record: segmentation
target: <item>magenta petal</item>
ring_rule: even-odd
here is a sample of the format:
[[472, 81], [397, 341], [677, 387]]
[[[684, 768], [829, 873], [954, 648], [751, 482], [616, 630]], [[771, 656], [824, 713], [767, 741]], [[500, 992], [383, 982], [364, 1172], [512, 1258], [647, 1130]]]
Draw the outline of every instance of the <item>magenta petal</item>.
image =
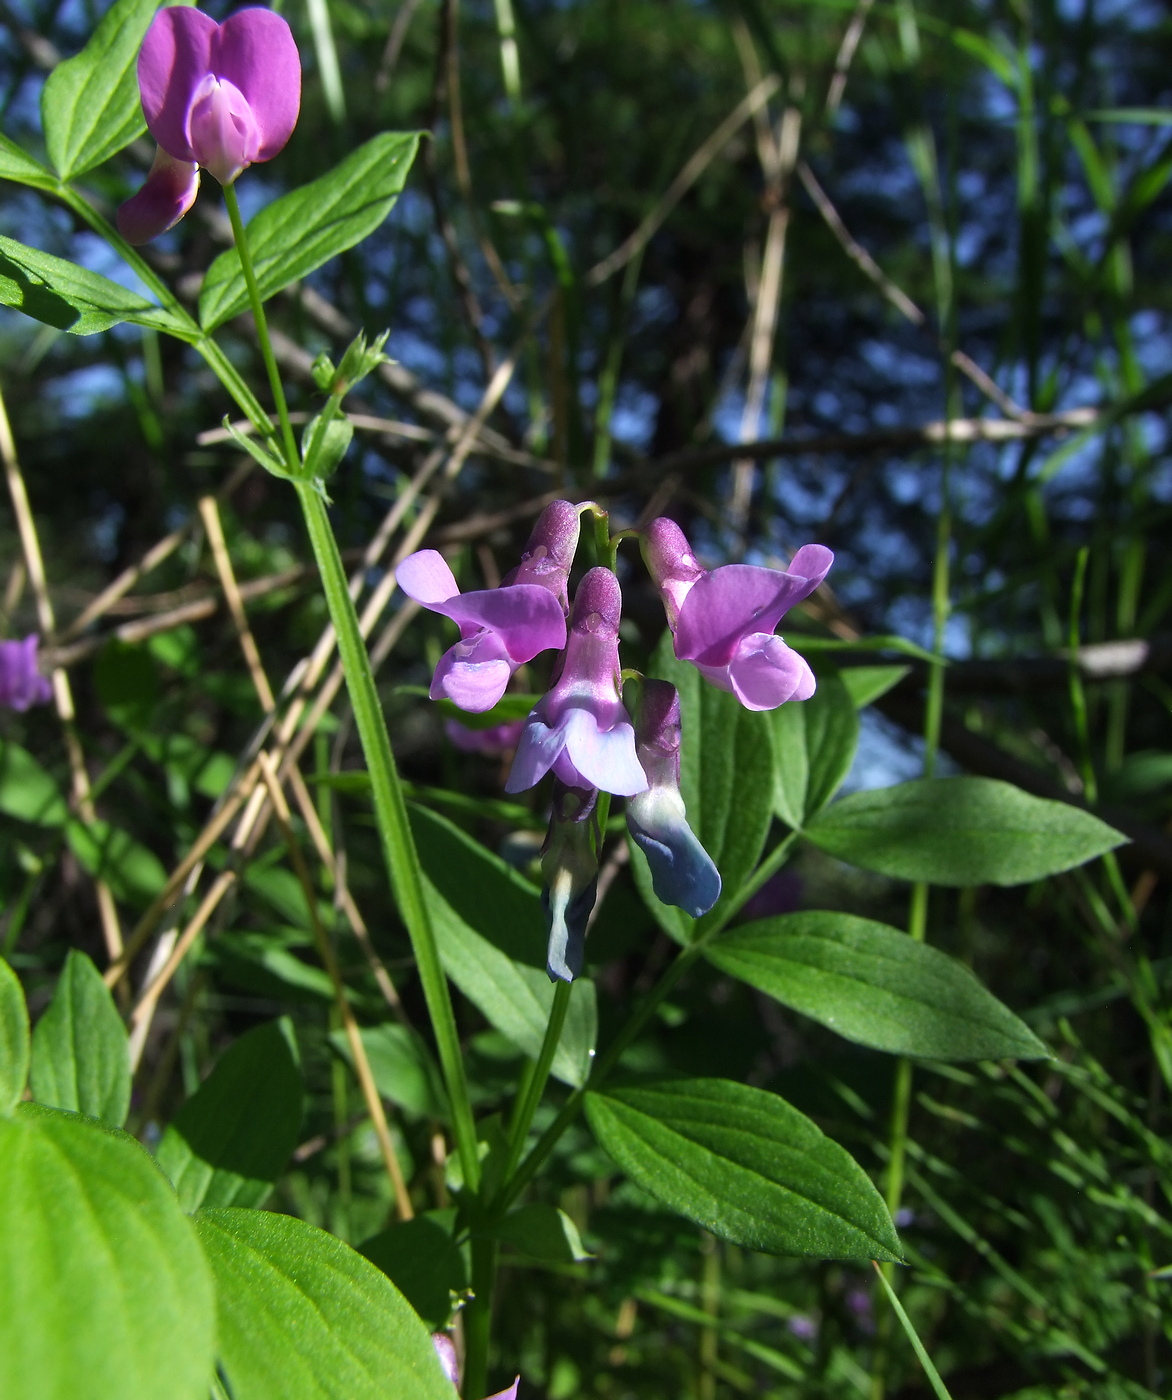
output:
[[263, 161], [273, 158], [286, 144], [298, 120], [301, 92], [301, 68], [298, 50], [287, 21], [268, 8], [247, 8], [233, 14], [221, 25], [213, 50], [213, 70], [218, 77], [229, 80], [242, 93], [250, 108], [257, 126], [259, 147], [253, 159]]
[[552, 730], [537, 714], [531, 714], [525, 725], [505, 787], [505, 792], [514, 793], [526, 790], [541, 780], [553, 765], [564, 747], [564, 734], [560, 725]]
[[645, 791], [649, 785], [636, 755], [633, 725], [624, 720], [607, 729], [602, 729], [595, 718], [587, 709], [572, 708], [564, 723], [566, 755], [585, 784], [616, 795], [629, 796]]
[[520, 1377], [518, 1375], [513, 1384], [505, 1390], [497, 1393], [493, 1396], [487, 1397], [487, 1400], [516, 1400], [517, 1396]]
[[486, 628], [495, 633], [514, 661], [520, 663], [530, 660], [543, 650], [564, 647], [567, 635], [565, 618], [556, 595], [540, 585], [515, 585], [498, 589], [477, 591], [451, 597], [441, 604], [431, 604], [432, 609], [455, 621], [463, 631], [473, 628]]
[[461, 709], [470, 713], [482, 713], [494, 707], [503, 697], [514, 669], [507, 660], [492, 657], [468, 660], [460, 658], [458, 645], [446, 652], [437, 666], [429, 693], [432, 700], [446, 697]]
[[231, 184], [245, 168], [258, 158], [260, 139], [258, 124], [248, 102], [234, 84], [209, 74], [199, 83], [190, 109], [189, 122], [190, 144], [200, 163], [223, 185]]
[[188, 121], [192, 99], [199, 82], [211, 71], [211, 55], [219, 27], [209, 16], [191, 6], [175, 5], [160, 9], [150, 25], [138, 57], [137, 72], [144, 115], [152, 137], [172, 156], [179, 160], [196, 161], [197, 157], [189, 142]]
[[834, 557], [832, 550], [820, 545], [812, 544], [801, 547], [794, 556], [786, 572], [804, 577], [816, 587], [824, 580], [833, 563]]
[[727, 667], [728, 686], [748, 710], [768, 710], [776, 708], [787, 700], [808, 698], [814, 691], [814, 678], [806, 661], [779, 638], [771, 634], [755, 634], [742, 639], [732, 660]]
[[434, 550], [421, 550], [407, 557], [396, 567], [396, 584], [406, 595], [425, 607], [431, 608], [459, 594], [459, 589], [453, 573], [441, 554]]
[[752, 565], [728, 565], [707, 574], [693, 585], [680, 609], [675, 648], [677, 657], [719, 666], [730, 660], [739, 638], [748, 632], [771, 632], [785, 612], [812, 592], [815, 585], [805, 578], [780, 571]]
[[194, 162], [177, 160], [160, 146], [145, 183], [138, 193], [120, 206], [116, 218], [118, 230], [130, 245], [139, 246], [173, 227], [191, 207], [198, 193], [200, 177], [198, 167]]

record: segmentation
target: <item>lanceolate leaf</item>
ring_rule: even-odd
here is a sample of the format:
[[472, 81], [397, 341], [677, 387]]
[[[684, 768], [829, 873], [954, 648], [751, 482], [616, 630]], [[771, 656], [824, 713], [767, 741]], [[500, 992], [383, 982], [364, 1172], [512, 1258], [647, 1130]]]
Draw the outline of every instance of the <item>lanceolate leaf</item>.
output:
[[636, 1183], [672, 1209], [731, 1242], [767, 1253], [856, 1260], [900, 1258], [899, 1242], [884, 1203], [865, 1173], [844, 1149], [823, 1134], [810, 1120], [772, 1093], [719, 1079], [672, 1080], [587, 1095], [588, 1121], [603, 1147]]
[[[447, 1120], [448, 1108], [439, 1068], [421, 1036], [409, 1027], [389, 1022], [381, 1025], [361, 1028], [360, 1034], [375, 1082], [381, 1094], [413, 1116]], [[330, 1040], [336, 1050], [348, 1063], [352, 1062], [350, 1043], [344, 1030], [331, 1032]]]
[[158, 0], [115, 0], [80, 53], [56, 65], [42, 91], [42, 120], [49, 157], [64, 180], [83, 173], [117, 153], [145, 131], [136, 73], [138, 52], [158, 5]]
[[5, 959], [0, 958], [0, 1116], [10, 1113], [24, 1092], [28, 1072], [29, 1056], [29, 1021], [23, 990], [15, 973]]
[[834, 804], [807, 827], [806, 836], [823, 850], [850, 863], [894, 877], [949, 886], [1011, 885], [1029, 882], [1073, 868], [1124, 843], [1127, 838], [1087, 812], [1064, 803], [1034, 797], [1003, 781], [976, 777], [917, 780], [892, 787], [853, 794]]
[[33, 1036], [30, 1079], [34, 1099], [43, 1105], [80, 1112], [121, 1128], [129, 1106], [131, 1081], [126, 1030], [109, 991], [92, 961], [82, 951], [70, 950], [49, 1007], [39, 1019]]
[[[419, 133], [385, 132], [366, 142], [329, 173], [265, 206], [248, 224], [247, 233], [261, 294], [265, 299], [359, 242], [385, 220], [404, 184], [418, 147]], [[249, 301], [237, 250], [231, 248], [216, 259], [206, 275], [200, 299], [200, 322], [210, 331], [245, 309]]]
[[140, 323], [190, 340], [181, 323], [161, 308], [98, 273], [0, 236], [0, 304], [19, 310], [41, 322], [72, 334], [85, 335], [96, 333], [122, 322]]
[[72, 850], [87, 871], [108, 881], [117, 898], [144, 905], [161, 890], [166, 881], [166, 871], [155, 854], [121, 830], [100, 819], [85, 821], [71, 819], [66, 826], [66, 836]]
[[593, 1257], [583, 1246], [578, 1229], [566, 1213], [553, 1205], [534, 1202], [510, 1213], [488, 1232], [489, 1237], [512, 1246], [526, 1257], [539, 1263], [558, 1264], [581, 1262]]
[[0, 177], [50, 192], [58, 189], [58, 181], [56, 176], [23, 150], [19, 145], [6, 136], [0, 135]]
[[203, 1253], [166, 1180], [141, 1146], [126, 1134], [73, 1114], [26, 1105], [12, 1119], [0, 1119], [0, 1395], [10, 1400], [206, 1400], [214, 1356], [214, 1302], [211, 1279]]
[[267, 1198], [296, 1144], [302, 1117], [302, 1081], [291, 1024], [285, 1019], [260, 1026], [238, 1039], [220, 1059], [211, 1075], [181, 1109], [164, 1134], [157, 1153], [159, 1163], [174, 1184], [182, 1206], [191, 1212], [200, 1206], [259, 1205]]
[[207, 1209], [196, 1216], [196, 1225], [218, 1284], [219, 1355], [235, 1400], [452, 1400], [452, 1387], [442, 1373], [427, 1329], [384, 1274], [340, 1240], [303, 1221], [275, 1213], [240, 1209]]
[[0, 745], [0, 812], [41, 826], [55, 827], [63, 824], [68, 814], [68, 808], [56, 782], [32, 755], [11, 740]]
[[792, 828], [800, 828], [829, 802], [849, 772], [858, 742], [859, 724], [856, 706], [841, 679], [830, 674], [820, 679], [814, 696], [803, 702], [789, 702], [770, 713], [776, 750], [774, 805], [778, 815]]
[[1031, 1031], [959, 962], [893, 928], [845, 913], [810, 911], [760, 921], [732, 930], [705, 951], [713, 965], [858, 1043], [893, 1053], [939, 1059], [1044, 1058], [1048, 1052]]

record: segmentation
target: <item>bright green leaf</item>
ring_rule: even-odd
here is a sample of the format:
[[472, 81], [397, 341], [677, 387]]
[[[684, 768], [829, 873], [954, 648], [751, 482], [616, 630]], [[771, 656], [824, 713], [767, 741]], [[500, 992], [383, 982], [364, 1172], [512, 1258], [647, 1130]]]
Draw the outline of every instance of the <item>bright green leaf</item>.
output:
[[[362, 240], [385, 220], [405, 182], [418, 146], [419, 134], [384, 132], [363, 144], [330, 172], [266, 206], [248, 223], [247, 234], [262, 298], [266, 299]], [[209, 332], [247, 308], [248, 296], [238, 253], [232, 248], [215, 259], [204, 280], [199, 309], [201, 323]]]
[[193, 1211], [201, 1206], [260, 1205], [268, 1197], [296, 1144], [303, 1113], [303, 1093], [301, 1075], [291, 1024], [283, 1018], [249, 1030], [221, 1056], [210, 1076], [183, 1106], [168, 1127], [158, 1148], [158, 1162], [175, 1186], [183, 1209]]
[[301, 1220], [275, 1213], [240, 1209], [201, 1210], [195, 1222], [217, 1282], [220, 1358], [235, 1400], [452, 1400], [452, 1387], [443, 1374], [426, 1328], [382, 1271], [338, 1239]]
[[[448, 1110], [440, 1071], [421, 1036], [409, 1027], [389, 1022], [381, 1025], [361, 1028], [360, 1035], [376, 1085], [380, 1094], [413, 1116], [444, 1120], [448, 1119]], [[353, 1064], [349, 1041], [345, 1031], [331, 1032], [331, 1044], [347, 1062]]]
[[70, 950], [49, 1007], [39, 1019], [33, 1035], [30, 1080], [34, 1100], [44, 1105], [82, 1113], [119, 1127], [124, 1123], [130, 1102], [131, 1080], [127, 1033], [108, 988], [90, 958], [79, 950]]
[[66, 837], [71, 848], [84, 868], [94, 876], [106, 880], [117, 898], [131, 903], [146, 904], [163, 888], [167, 878], [166, 871], [157, 856], [126, 833], [101, 819], [86, 821], [71, 818], [66, 825]]
[[1048, 1052], [1027, 1027], [957, 961], [889, 926], [844, 913], [808, 911], [760, 921], [734, 929], [706, 949], [706, 957], [717, 967], [856, 1042], [893, 1053], [939, 1059], [1045, 1058]]
[[577, 1227], [565, 1212], [549, 1204], [532, 1203], [510, 1213], [487, 1233], [490, 1238], [509, 1244], [527, 1258], [540, 1263], [559, 1264], [581, 1262], [594, 1257], [583, 1247]]
[[0, 957], [0, 1116], [9, 1114], [24, 1093], [28, 1072], [30, 1051], [28, 1013], [22, 986], [8, 962]]
[[458, 1298], [469, 1286], [469, 1266], [466, 1249], [456, 1244], [454, 1236], [458, 1212], [453, 1208], [428, 1212], [409, 1221], [392, 1225], [364, 1242], [359, 1251], [386, 1274], [430, 1328], [440, 1330], [448, 1325], [454, 1306], [453, 1294]]
[[1038, 798], [1002, 781], [977, 777], [925, 779], [850, 795], [826, 810], [805, 831], [809, 839], [822, 849], [847, 862], [897, 878], [959, 887], [989, 883], [1006, 886], [1029, 882], [1073, 868], [1124, 843], [1128, 839], [1087, 812], [1065, 803]]
[[900, 1244], [883, 1201], [864, 1171], [844, 1149], [823, 1134], [810, 1120], [772, 1093], [721, 1079], [681, 1079], [588, 1094], [585, 1111], [601, 1145], [634, 1182], [673, 1210], [730, 1242], [767, 1253], [844, 1260], [894, 1260], [900, 1258]]
[[770, 712], [775, 748], [774, 810], [792, 828], [799, 829], [828, 803], [844, 780], [853, 761], [858, 741], [859, 723], [856, 706], [842, 681], [832, 674], [819, 680], [815, 694], [805, 702], [789, 702]]
[[0, 177], [49, 192], [55, 191], [58, 186], [57, 177], [7, 136], [0, 135]]
[[890, 690], [910, 673], [910, 667], [901, 665], [881, 665], [877, 666], [846, 666], [839, 674], [857, 710], [865, 708]]
[[68, 814], [67, 806], [56, 782], [32, 755], [11, 740], [0, 745], [0, 811], [24, 821], [47, 827], [57, 827], [64, 823]]
[[214, 1357], [214, 1300], [211, 1280], [203, 1253], [166, 1180], [143, 1148], [126, 1134], [74, 1114], [25, 1105], [14, 1119], [0, 1120], [0, 1396], [16, 1400], [207, 1400]]

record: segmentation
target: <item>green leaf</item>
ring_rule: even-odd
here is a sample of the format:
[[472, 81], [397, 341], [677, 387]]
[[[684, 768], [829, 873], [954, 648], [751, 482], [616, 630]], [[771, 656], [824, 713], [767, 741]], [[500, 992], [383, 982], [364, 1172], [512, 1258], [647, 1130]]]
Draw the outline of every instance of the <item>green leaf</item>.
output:
[[24, 1094], [29, 1064], [29, 1020], [22, 986], [8, 962], [0, 957], [0, 1115], [8, 1115]]
[[428, 1212], [409, 1221], [393, 1225], [372, 1237], [360, 1246], [360, 1252], [387, 1275], [431, 1330], [440, 1330], [448, 1325], [454, 1306], [453, 1294], [458, 1299], [468, 1288], [470, 1279], [466, 1250], [457, 1245], [454, 1237], [458, 1212], [453, 1208]]
[[[266, 206], [248, 223], [247, 234], [261, 295], [264, 300], [361, 241], [385, 220], [405, 182], [419, 144], [419, 133], [384, 132], [363, 144], [332, 171]], [[199, 304], [200, 321], [209, 332], [247, 308], [248, 296], [238, 253], [232, 248], [216, 258], [205, 277]]]
[[879, 666], [846, 666], [840, 673], [840, 677], [857, 709], [863, 709], [885, 694], [910, 673], [910, 667], [899, 665], [883, 665]]
[[343, 416], [326, 420], [324, 413], [315, 416], [306, 426], [302, 436], [301, 448], [305, 475], [324, 480], [334, 473], [348, 449], [353, 437], [354, 429], [349, 419]]
[[158, 1162], [175, 1186], [183, 1209], [193, 1211], [201, 1206], [262, 1205], [280, 1175], [297, 1140], [303, 1112], [302, 1080], [291, 1023], [284, 1017], [247, 1032], [221, 1056], [210, 1076], [182, 1107], [162, 1137], [157, 1154]]
[[206, 1400], [214, 1357], [214, 1302], [212, 1283], [203, 1253], [166, 1180], [146, 1152], [129, 1135], [73, 1114], [26, 1104], [14, 1119], [0, 1120], [0, 1394], [10, 1400]]
[[715, 966], [856, 1042], [892, 1053], [938, 1059], [1046, 1058], [1048, 1051], [1026, 1026], [954, 959], [888, 926], [841, 912], [808, 911], [751, 923], [726, 934], [704, 951]]
[[12, 817], [46, 827], [58, 827], [64, 823], [68, 815], [67, 806], [55, 781], [32, 755], [11, 740], [0, 745], [0, 811]]
[[55, 192], [58, 187], [57, 177], [9, 138], [0, 133], [0, 177], [49, 192]]
[[181, 323], [165, 310], [99, 274], [0, 235], [0, 304], [19, 310], [41, 322], [72, 334], [85, 335], [97, 333], [125, 321], [148, 326], [191, 340]]
[[978, 777], [916, 780], [892, 787], [853, 794], [836, 803], [807, 827], [805, 834], [815, 845], [846, 862], [898, 878], [961, 887], [989, 883], [1006, 886], [1030, 882], [1075, 867], [1126, 842], [1127, 838], [1087, 812], [1062, 802], [1037, 798], [1006, 782]]
[[98, 818], [85, 822], [71, 817], [66, 826], [67, 841], [83, 867], [93, 876], [105, 879], [118, 899], [137, 904], [146, 904], [163, 888], [167, 878], [165, 869], [155, 854], [121, 830]]
[[216, 1277], [220, 1357], [234, 1400], [402, 1400], [452, 1400], [452, 1387], [444, 1376], [426, 1328], [385, 1275], [361, 1255], [321, 1229], [283, 1214], [237, 1209], [202, 1210], [194, 1222]]
[[[681, 752], [681, 788], [689, 823], [722, 876], [723, 897], [700, 923], [701, 928], [723, 919], [726, 904], [738, 891], [757, 863], [772, 819], [774, 776], [774, 749], [770, 714], [747, 711], [734, 697], [703, 680], [695, 667], [674, 657], [671, 634], [666, 632], [651, 661], [650, 675], [673, 682], [680, 694], [683, 741]], [[696, 922], [675, 907], [662, 905], [654, 896], [645, 856], [631, 843], [632, 863], [636, 881], [647, 904], [666, 932], [681, 943], [690, 943]]]
[[789, 702], [770, 712], [776, 753], [774, 810], [792, 828], [799, 829], [828, 803], [844, 780], [853, 761], [858, 742], [859, 722], [856, 707], [842, 680], [832, 674], [819, 679], [815, 695], [803, 702]]
[[129, 1108], [131, 1083], [127, 1033], [108, 988], [90, 958], [79, 950], [70, 950], [50, 1005], [40, 1019], [33, 1034], [30, 1079], [34, 1099], [43, 1105], [79, 1112], [121, 1128]]
[[586, 1113], [598, 1141], [635, 1183], [675, 1211], [730, 1242], [767, 1253], [852, 1260], [898, 1260], [900, 1244], [880, 1194], [854, 1159], [803, 1115], [772, 1093], [720, 1079], [681, 1079], [586, 1095]]
[[[359, 1033], [379, 1093], [414, 1117], [447, 1120], [449, 1114], [440, 1071], [422, 1037], [410, 1027], [390, 1022], [377, 1026], [362, 1028]], [[330, 1040], [336, 1051], [352, 1066], [353, 1062], [349, 1041], [345, 1031], [339, 1030], [331, 1033]]]
[[158, 0], [118, 0], [103, 17], [81, 53], [56, 65], [43, 87], [41, 105], [43, 126], [49, 157], [64, 180], [79, 175], [108, 159], [146, 131], [136, 74], [137, 55], [158, 5]]
[[539, 1263], [562, 1264], [581, 1262], [594, 1257], [583, 1247], [577, 1227], [565, 1212], [549, 1204], [533, 1203], [511, 1213], [486, 1233], [488, 1237], [510, 1245], [529, 1259]]
[[201, 962], [209, 965], [235, 986], [263, 997], [280, 1000], [333, 1002], [335, 994], [329, 976], [322, 968], [303, 961], [293, 952], [268, 933], [247, 931], [224, 933], [210, 943]]

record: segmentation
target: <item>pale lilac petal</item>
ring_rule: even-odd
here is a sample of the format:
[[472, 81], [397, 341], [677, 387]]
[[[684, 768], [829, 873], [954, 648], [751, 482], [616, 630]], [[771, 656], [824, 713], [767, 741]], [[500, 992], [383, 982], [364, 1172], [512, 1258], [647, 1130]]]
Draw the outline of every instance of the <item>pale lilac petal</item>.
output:
[[465, 753], [499, 754], [515, 749], [523, 732], [525, 721], [521, 719], [507, 721], [482, 729], [475, 729], [454, 719], [447, 719], [444, 724], [444, 732], [453, 746]]
[[[629, 721], [623, 720], [606, 729], [600, 727], [594, 715], [585, 709], [572, 708], [565, 719], [565, 754], [580, 778], [577, 785], [595, 787], [615, 795], [628, 796], [645, 791], [649, 785], [636, 756], [634, 730]], [[554, 768], [565, 781], [570, 781], [565, 774]]]
[[513, 1384], [505, 1390], [497, 1393], [493, 1396], [487, 1397], [487, 1400], [516, 1400], [517, 1396], [520, 1377], [518, 1375]]
[[483, 713], [493, 708], [503, 697], [514, 669], [507, 660], [490, 657], [466, 659], [460, 657], [458, 645], [445, 653], [437, 666], [429, 693], [431, 699], [448, 698], [461, 709], [471, 713]]
[[505, 792], [514, 793], [528, 789], [541, 780], [554, 764], [563, 748], [565, 739], [562, 725], [551, 729], [534, 711], [526, 722], [505, 787]]
[[209, 16], [192, 6], [176, 5], [160, 9], [149, 27], [138, 57], [137, 72], [145, 119], [152, 136], [169, 154], [179, 160], [197, 161], [198, 157], [189, 142], [188, 121], [192, 97], [201, 79], [211, 71], [212, 50], [219, 27]]
[[783, 614], [811, 593], [816, 585], [804, 577], [753, 565], [727, 565], [707, 574], [694, 584], [680, 609], [675, 646], [677, 657], [719, 666], [730, 660], [740, 637], [749, 632], [772, 632]]
[[451, 1338], [445, 1333], [432, 1333], [432, 1340], [439, 1360], [446, 1377], [456, 1386], [459, 1382], [459, 1373], [457, 1359], [454, 1344]]
[[[806, 660], [771, 633], [757, 633], [742, 639], [733, 658], [724, 670], [727, 681], [721, 688], [730, 689], [749, 710], [768, 710], [776, 708], [787, 700], [808, 698], [814, 691], [814, 679]], [[712, 678], [708, 668], [701, 667], [704, 674]]]
[[249, 8], [235, 12], [221, 25], [213, 51], [213, 70], [218, 77], [230, 81], [245, 97], [255, 120], [259, 141], [257, 153], [251, 159], [266, 162], [280, 152], [289, 139], [298, 119], [301, 94], [301, 68], [298, 50], [287, 21], [268, 8]]
[[145, 184], [133, 197], [120, 206], [116, 218], [118, 230], [128, 243], [138, 247], [173, 227], [191, 207], [198, 193], [200, 176], [198, 166], [193, 162], [175, 159], [160, 145]]
[[396, 584], [407, 596], [426, 607], [431, 608], [459, 594], [459, 588], [451, 569], [441, 554], [434, 550], [421, 550], [407, 557], [396, 567]]
[[258, 159], [260, 147], [260, 129], [248, 101], [232, 82], [208, 74], [198, 86], [193, 96], [188, 123], [189, 143], [200, 163], [223, 185], [231, 184], [245, 168]]
[[565, 618], [556, 595], [542, 586], [529, 584], [472, 592], [451, 597], [439, 604], [430, 604], [431, 609], [455, 621], [463, 630], [485, 628], [497, 634], [503, 646], [516, 663], [528, 662], [545, 649], [563, 649], [567, 635]]
[[824, 580], [833, 563], [834, 555], [831, 550], [821, 545], [812, 544], [801, 547], [794, 556], [788, 568], [787, 573], [804, 577], [816, 587]]

